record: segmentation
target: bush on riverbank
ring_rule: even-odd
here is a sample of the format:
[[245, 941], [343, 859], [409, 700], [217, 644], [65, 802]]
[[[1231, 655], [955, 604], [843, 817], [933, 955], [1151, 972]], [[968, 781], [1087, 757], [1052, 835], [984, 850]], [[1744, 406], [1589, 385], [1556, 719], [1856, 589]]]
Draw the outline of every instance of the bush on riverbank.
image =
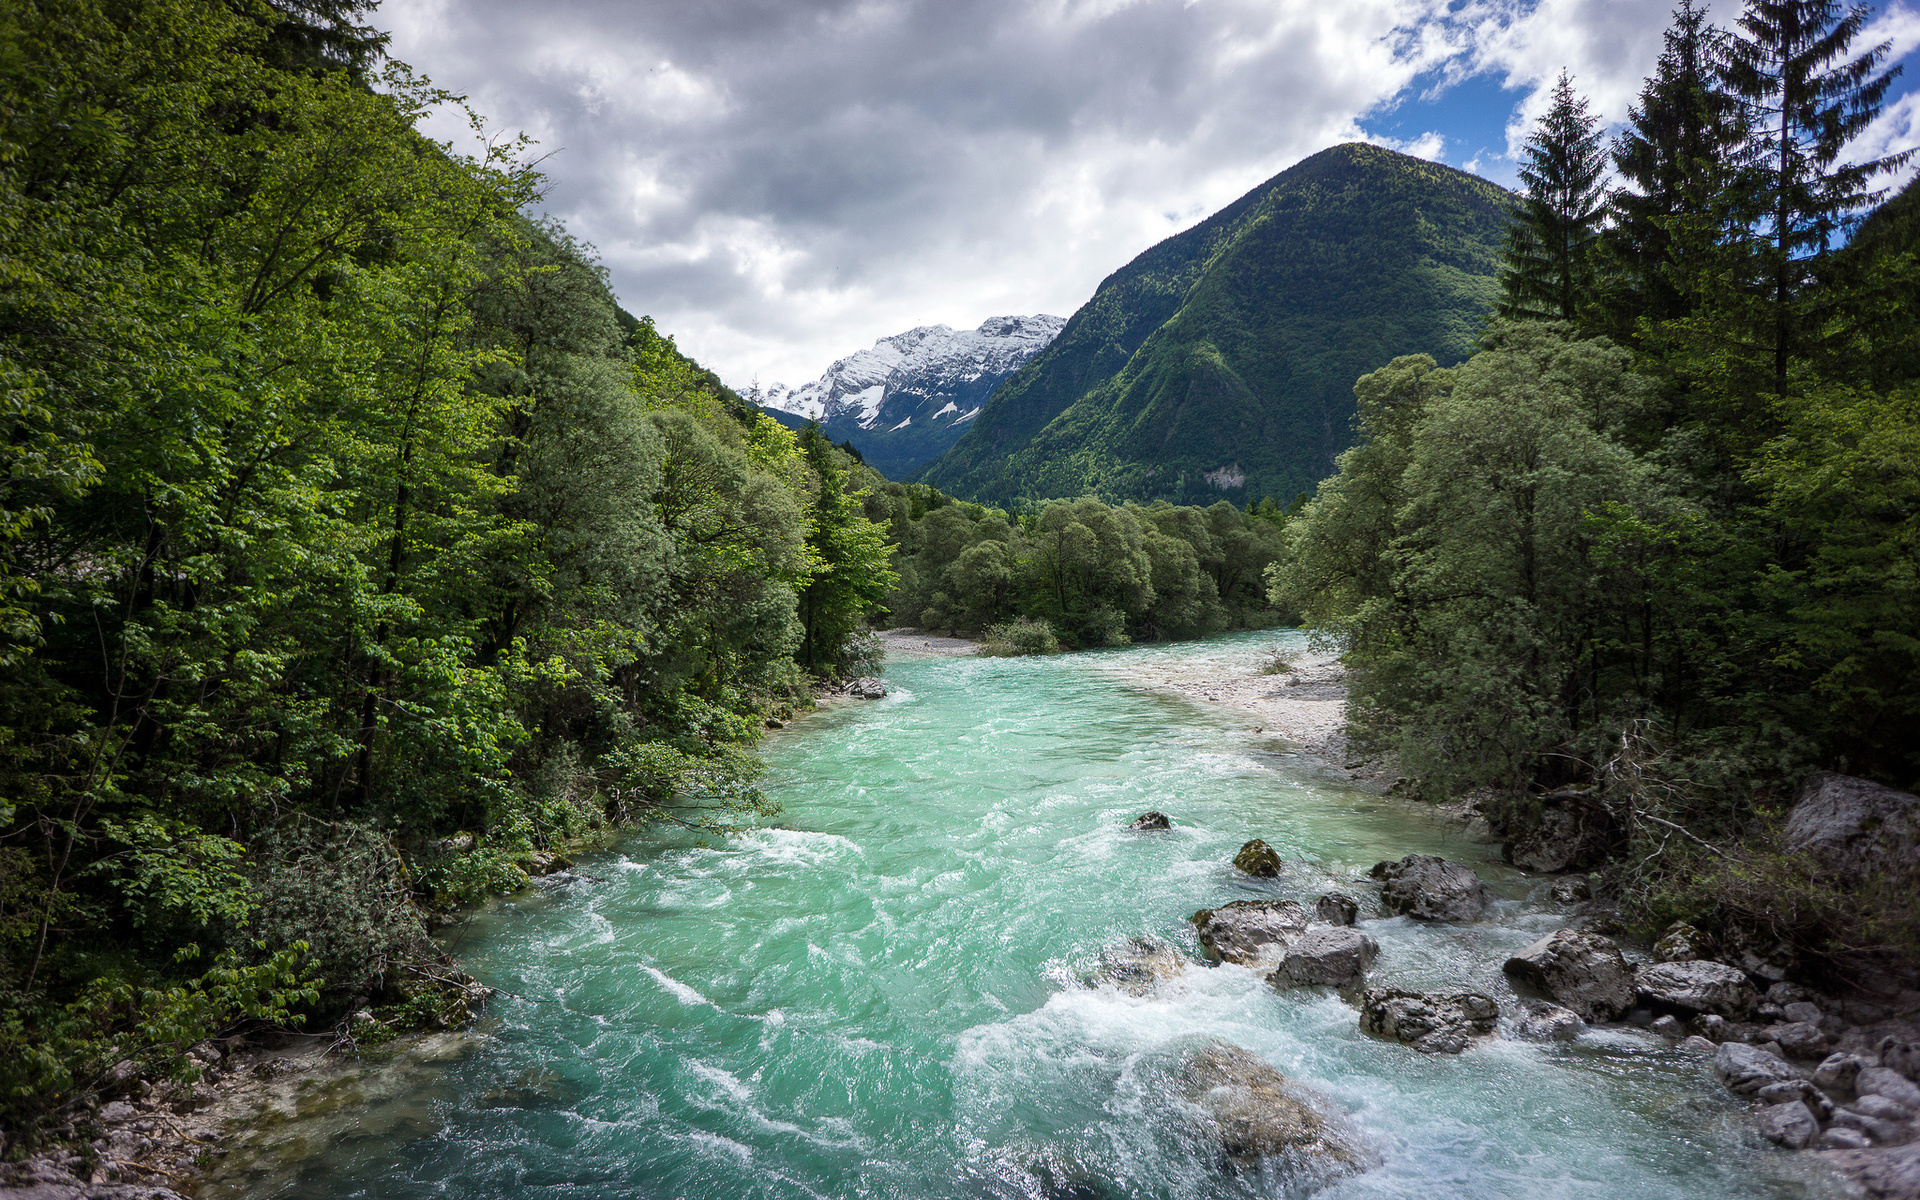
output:
[[1048, 622], [1028, 617], [1021, 617], [987, 628], [975, 652], [978, 656], [1017, 656], [1059, 653], [1062, 649], [1059, 639]]

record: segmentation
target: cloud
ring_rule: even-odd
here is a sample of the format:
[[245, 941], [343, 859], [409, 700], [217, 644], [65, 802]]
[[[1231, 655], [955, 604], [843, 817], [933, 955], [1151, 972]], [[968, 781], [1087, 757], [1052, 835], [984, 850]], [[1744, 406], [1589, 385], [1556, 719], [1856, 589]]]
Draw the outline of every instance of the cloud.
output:
[[[379, 13], [397, 57], [469, 99], [494, 127], [538, 138], [552, 183], [545, 207], [601, 252], [624, 306], [648, 315], [730, 383], [805, 381], [844, 353], [917, 324], [968, 326], [1001, 313], [1072, 313], [1111, 270], [1305, 156], [1340, 141], [1369, 139], [1435, 158], [1459, 139], [1423, 112], [1394, 137], [1365, 133], [1369, 118], [1474, 74], [1490, 74], [1530, 94], [1566, 65], [1609, 118], [1621, 116], [1658, 49], [1669, 0], [812, 0], [551, 0], [388, 0]], [[460, 140], [465, 121], [448, 112], [428, 125], [434, 137]]]

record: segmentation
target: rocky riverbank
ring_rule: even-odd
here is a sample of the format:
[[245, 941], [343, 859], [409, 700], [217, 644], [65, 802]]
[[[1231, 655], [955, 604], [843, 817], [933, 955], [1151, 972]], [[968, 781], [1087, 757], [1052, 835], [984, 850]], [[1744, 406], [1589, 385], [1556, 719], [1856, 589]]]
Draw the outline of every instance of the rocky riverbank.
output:
[[[1347, 693], [1346, 670], [1333, 654], [1302, 651], [1285, 656], [1283, 668], [1266, 673], [1277, 665], [1273, 650], [1249, 650], [1235, 657], [1197, 656], [1189, 662], [1145, 664], [1125, 671], [1122, 676], [1135, 686], [1180, 697], [1194, 703], [1228, 709], [1247, 719], [1253, 730], [1288, 741], [1331, 764], [1344, 767], [1347, 748], [1344, 733]], [[1360, 763], [1349, 770], [1363, 770]]]

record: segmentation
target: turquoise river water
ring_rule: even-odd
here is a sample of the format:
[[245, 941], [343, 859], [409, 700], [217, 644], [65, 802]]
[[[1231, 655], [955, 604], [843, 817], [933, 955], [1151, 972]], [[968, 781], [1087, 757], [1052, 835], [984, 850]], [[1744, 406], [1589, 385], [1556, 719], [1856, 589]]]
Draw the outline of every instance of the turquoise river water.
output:
[[[1163, 1086], [1159, 1063], [1199, 1038], [1228, 1039], [1330, 1097], [1375, 1148], [1377, 1165], [1314, 1193], [1323, 1199], [1788, 1198], [1830, 1194], [1814, 1170], [1759, 1145], [1700, 1059], [1638, 1031], [1595, 1031], [1568, 1045], [1496, 1040], [1457, 1056], [1427, 1056], [1359, 1034], [1354, 1007], [1325, 989], [1279, 993], [1248, 969], [1204, 966], [1187, 917], [1200, 907], [1272, 895], [1308, 901], [1337, 883], [1365, 898], [1364, 870], [1376, 861], [1424, 851], [1472, 861], [1499, 897], [1485, 921], [1428, 927], [1398, 917], [1364, 922], [1383, 947], [1374, 982], [1487, 991], [1512, 1009], [1500, 964], [1512, 950], [1565, 923], [1540, 880], [1523, 878], [1447, 822], [1361, 787], [1234, 717], [1139, 688], [1139, 673], [1239, 669], [1294, 635], [1243, 634], [1210, 642], [1038, 659], [935, 659], [892, 664], [887, 700], [834, 706], [768, 738], [768, 789], [785, 803], [781, 825], [707, 847], [688, 837], [640, 836], [475, 919], [456, 951], [481, 980], [503, 989], [481, 1034], [305, 1132], [297, 1121], [236, 1159], [209, 1194], [290, 1197], [806, 1198], [1243, 1197], [1290, 1195], [1282, 1177], [1227, 1173], [1189, 1137], [1192, 1110]], [[1093, 982], [1101, 949], [1138, 934], [1165, 938], [1195, 958], [1194, 968], [1144, 998]], [[1257, 835], [1302, 865], [1277, 881], [1252, 881], [1228, 865], [1236, 848]], [[1127, 822], [1151, 807], [1174, 817], [1170, 834], [1130, 833]]]

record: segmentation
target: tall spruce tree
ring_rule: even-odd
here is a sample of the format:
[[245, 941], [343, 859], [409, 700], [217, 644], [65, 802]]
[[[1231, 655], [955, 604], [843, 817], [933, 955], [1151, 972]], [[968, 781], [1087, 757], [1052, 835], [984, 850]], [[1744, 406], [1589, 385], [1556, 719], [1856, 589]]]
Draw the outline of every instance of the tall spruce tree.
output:
[[1500, 275], [1503, 297], [1499, 307], [1501, 316], [1573, 320], [1591, 293], [1593, 276], [1589, 254], [1600, 232], [1604, 210], [1604, 191], [1601, 181], [1606, 161], [1596, 117], [1589, 113], [1585, 98], [1574, 93], [1570, 76], [1563, 70], [1554, 86], [1551, 105], [1528, 140], [1519, 176], [1527, 188], [1508, 225], [1506, 263]]
[[1899, 68], [1874, 75], [1891, 48], [1886, 41], [1851, 59], [1848, 50], [1870, 15], [1863, 5], [1843, 9], [1831, 0], [1751, 0], [1730, 40], [1724, 73], [1728, 88], [1744, 102], [1753, 134], [1751, 146], [1763, 210], [1756, 214], [1756, 231], [1761, 237], [1763, 309], [1758, 332], [1771, 345], [1775, 391], [1785, 391], [1790, 360], [1819, 315], [1802, 311], [1801, 295], [1812, 268], [1863, 210], [1882, 197], [1868, 186], [1875, 177], [1903, 165], [1911, 152], [1860, 162], [1841, 162], [1843, 151], [1874, 119]]
[[1696, 290], [1691, 281], [1715, 247], [1724, 242], [1732, 220], [1726, 197], [1737, 184], [1746, 136], [1740, 103], [1721, 84], [1726, 37], [1691, 0], [1682, 0], [1666, 33], [1664, 51], [1612, 147], [1612, 157], [1623, 183], [1609, 196], [1613, 221], [1602, 237], [1610, 276], [1603, 291], [1604, 324], [1615, 337], [1632, 337], [1635, 320], [1641, 316], [1655, 323], [1687, 316], [1694, 307]]

